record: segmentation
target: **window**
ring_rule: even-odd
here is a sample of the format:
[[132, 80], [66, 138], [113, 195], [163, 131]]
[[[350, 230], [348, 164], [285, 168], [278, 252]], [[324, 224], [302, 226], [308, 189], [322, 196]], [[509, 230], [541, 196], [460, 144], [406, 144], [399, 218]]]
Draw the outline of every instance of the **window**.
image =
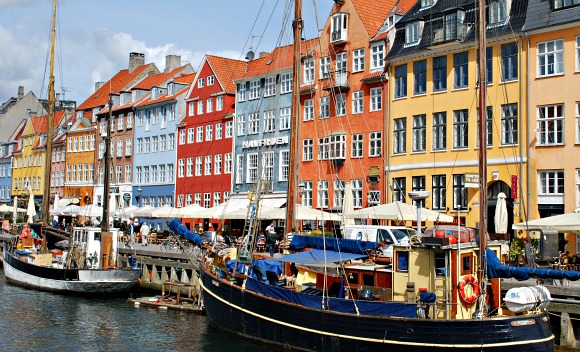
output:
[[369, 145], [369, 155], [370, 157], [374, 157], [381, 156], [382, 154], [382, 133], [380, 132], [370, 132]]
[[302, 199], [302, 205], [311, 207], [312, 205], [312, 198], [313, 182], [311, 181], [303, 181], [305, 186], [304, 186], [303, 190]]
[[501, 122], [502, 134], [502, 145], [512, 145], [518, 143], [518, 109], [517, 104], [509, 104], [505, 105], [502, 105], [502, 118]]
[[244, 82], [237, 85], [238, 90], [237, 91], [238, 102], [242, 102], [246, 100], [246, 83]]
[[304, 64], [304, 80], [303, 84], [311, 84], [314, 82], [315, 70], [314, 59], [313, 57], [309, 57], [303, 60]]
[[193, 159], [194, 158], [190, 157], [186, 159], [186, 176], [190, 177], [193, 176]]
[[[486, 142], [488, 147], [493, 146], [493, 114], [492, 107], [487, 107], [486, 116], [486, 124], [487, 138]], [[479, 147], [479, 109], [477, 109], [477, 118], [476, 139], [476, 146]]]
[[203, 206], [207, 208], [209, 208], [211, 205], [211, 193], [204, 193], [203, 196]]
[[330, 96], [320, 97], [320, 107], [319, 111], [320, 115], [319, 118], [328, 118], [330, 115]]
[[273, 110], [269, 110], [271, 111], [265, 111], [264, 114], [264, 132], [271, 132], [275, 131], [275, 114]]
[[378, 111], [382, 109], [382, 90], [381, 86], [376, 88], [371, 88], [370, 91], [370, 111]]
[[580, 0], [550, 0], [554, 10], [555, 9], [556, 10], [564, 8], [576, 6], [580, 4]]
[[539, 171], [539, 195], [564, 195], [564, 172], [561, 170], [548, 170], [546, 171]]
[[458, 110], [454, 112], [454, 128], [453, 132], [454, 136], [454, 143], [453, 147], [457, 149], [462, 148], [468, 148], [468, 110]]
[[335, 63], [335, 67], [336, 69], [335, 74], [335, 84], [339, 86], [346, 86], [347, 84], [347, 52], [343, 52], [341, 53], [336, 54]]
[[243, 162], [244, 156], [242, 155], [236, 155], [236, 171], [235, 169], [236, 175], [236, 183], [240, 184], [241, 183], [243, 182], [243, 169], [244, 165]]
[[330, 77], [330, 66], [331, 58], [328, 56], [324, 57], [323, 56], [320, 60], [320, 75], [321, 79], [328, 78]]
[[433, 114], [433, 147], [432, 145], [433, 150], [446, 150], [446, 112], [439, 112]]
[[304, 101], [304, 116], [303, 120], [306, 121], [310, 121], [314, 119], [314, 108], [313, 99], [308, 99]]
[[364, 109], [363, 106], [364, 91], [360, 90], [362, 91], [357, 91], [353, 92], [352, 103], [352, 114], [357, 114], [362, 113]]
[[223, 138], [223, 129], [222, 131], [223, 125], [220, 123], [219, 123], [215, 125], [215, 139], [218, 140], [219, 140]]
[[336, 116], [342, 116], [346, 115], [346, 95], [343, 93], [336, 95], [336, 103], [335, 110]]
[[453, 210], [467, 210], [467, 189], [465, 186], [465, 174], [454, 174], [453, 177]]
[[[203, 142], [203, 126], [197, 126], [196, 131], [196, 142]], [[191, 141], [193, 141], [193, 128], [190, 128], [191, 132], [189, 135], [191, 137]]]
[[393, 149], [393, 153], [396, 154], [406, 153], [406, 118], [398, 118], [394, 120], [394, 128]]
[[322, 137], [324, 138], [319, 138], [318, 143], [318, 159], [321, 160], [328, 160], [329, 158], [330, 149], [329, 142], [329, 138], [327, 137]]
[[427, 67], [426, 60], [422, 60], [420, 61], [414, 62], [414, 95], [425, 94], [426, 92], [426, 69]]
[[363, 134], [353, 134], [352, 136], [352, 140], [351, 157], [354, 158], [362, 158], [363, 156]]
[[426, 151], [426, 115], [417, 115], [413, 117], [413, 142], [412, 151], [417, 152]]
[[126, 140], [125, 147], [125, 156], [131, 156], [132, 154], [132, 140], [131, 138], [127, 138]]
[[334, 180], [333, 184], [334, 188], [334, 198], [333, 202], [334, 208], [341, 209], [343, 206], [344, 197], [345, 181], [343, 180]]
[[265, 84], [264, 95], [265, 97], [270, 96], [272, 96], [276, 94], [276, 77], [269, 77], [265, 79]]
[[[183, 159], [178, 159], [178, 177], [184, 177], [185, 173], [185, 160]], [[139, 177], [141, 174], [141, 172], [139, 172], [140, 167], [137, 167], [138, 171], [137, 170]]]
[[278, 176], [279, 174], [279, 181], [288, 181], [289, 166], [290, 158], [290, 154], [288, 150], [282, 150], [284, 151], [280, 151], [280, 156], [279, 154], [280, 160]]
[[206, 112], [208, 113], [213, 112], [213, 98], [209, 98], [207, 99]]
[[214, 207], [219, 205], [221, 202], [221, 193], [219, 192], [214, 192], [213, 196], [214, 196], [213, 200], [213, 205]]
[[227, 174], [231, 174], [232, 170], [232, 153], [226, 153], [224, 159], [224, 173]]
[[279, 126], [280, 131], [290, 129], [290, 125], [291, 119], [290, 117], [291, 113], [291, 108], [281, 108], [280, 111], [280, 116], [279, 120], [280, 124], [280, 128]]
[[238, 115], [237, 118], [237, 134], [238, 136], [242, 136], [245, 135], [245, 127], [246, 129], [245, 120], [245, 116], [243, 115]]
[[198, 81], [198, 88], [200, 88], [204, 87], [204, 78], [199, 78]]
[[468, 85], [468, 54], [469, 53], [465, 52], [454, 54], [454, 88], [466, 88]]
[[260, 80], [250, 81], [249, 100], [258, 99], [260, 96]]
[[208, 76], [207, 79], [207, 85], [209, 86], [214, 84], [214, 76], [212, 75], [213, 76]]
[[487, 11], [487, 20], [488, 26], [491, 26], [505, 23], [507, 19], [507, 7], [506, 0], [492, 0], [488, 2]]
[[213, 138], [213, 125], [211, 124], [207, 125], [206, 126], [206, 136], [205, 140], [207, 141], [211, 141]]
[[353, 51], [353, 72], [359, 72], [364, 71], [365, 67], [365, 50], [366, 49], [362, 48], [361, 49], [357, 49]]
[[317, 208], [327, 208], [328, 206], [328, 181], [318, 181], [318, 191], [317, 204]]
[[303, 142], [303, 152], [302, 157], [303, 161], [309, 161], [313, 160], [313, 139], [304, 139]]
[[207, 155], [206, 157], [205, 155], [204, 173], [204, 175], [211, 175], [212, 173], [212, 155]]
[[233, 136], [233, 121], [227, 121], [225, 124], [225, 138], [232, 138]]
[[257, 181], [258, 177], [258, 154], [256, 153], [250, 153], [252, 154], [247, 154], [247, 171], [246, 182], [249, 183], [253, 183]]
[[200, 176], [202, 175], [202, 171], [201, 170], [203, 166], [203, 160], [201, 156], [197, 156], [196, 158], [195, 156], [195, 176]]
[[[425, 186], [425, 176], [413, 176], [412, 179], [412, 191], [423, 191], [426, 189]], [[413, 200], [413, 204], [418, 207], [420, 206], [424, 208], [425, 206], [425, 200]]]
[[222, 155], [220, 154], [216, 154], [214, 158], [214, 174], [216, 174], [217, 175], [222, 173]]
[[434, 5], [436, 0], [421, 0], [421, 9], [426, 8]]
[[446, 210], [446, 175], [432, 175], [432, 210]]
[[222, 111], [223, 109], [223, 96], [220, 96], [216, 97], [216, 111]]
[[518, 48], [517, 43], [511, 43], [509, 44], [505, 44], [501, 46], [502, 64], [502, 81], [512, 81], [518, 79]]
[[346, 157], [346, 134], [334, 134], [329, 137], [329, 144], [330, 150], [329, 159], [335, 159], [344, 160]]
[[395, 67], [395, 91], [394, 95], [396, 99], [397, 98], [406, 97], [407, 93], [407, 63], [399, 66]]
[[331, 29], [330, 27], [331, 35], [331, 42], [342, 41], [347, 40], [348, 18], [348, 13], [336, 13], [332, 15], [331, 24]]
[[561, 39], [540, 43], [538, 45], [538, 76], [543, 77], [563, 74], [564, 70], [563, 59], [564, 61], [564, 41]]
[[373, 43], [371, 46], [371, 71], [378, 71], [383, 69], [384, 67], [384, 45], [383, 41], [378, 43]]
[[576, 72], [579, 72], [580, 70], [580, 36], [576, 36], [575, 46], [576, 58]]
[[406, 200], [406, 179], [405, 177], [401, 177], [399, 178], [394, 178], [393, 181], [393, 200], [396, 201], [405, 202]]
[[442, 56], [440, 57], [433, 57], [433, 83], [434, 87], [433, 88], [434, 92], [443, 91], [447, 89], [447, 56]]
[[564, 143], [564, 117], [563, 113], [564, 107], [563, 105], [552, 105], [548, 106], [542, 106], [538, 108], [538, 120], [537, 137], [538, 145], [560, 145]]
[[286, 73], [281, 75], [281, 93], [287, 93], [292, 91], [292, 73]]
[[258, 113], [254, 113], [252, 114], [248, 114], [248, 134], [258, 134], [259, 132], [259, 117]]
[[420, 38], [420, 23], [421, 22], [417, 21], [405, 25], [405, 43], [406, 45], [415, 44], [419, 42]]
[[580, 143], [580, 102], [576, 102], [576, 142], [577, 144]]

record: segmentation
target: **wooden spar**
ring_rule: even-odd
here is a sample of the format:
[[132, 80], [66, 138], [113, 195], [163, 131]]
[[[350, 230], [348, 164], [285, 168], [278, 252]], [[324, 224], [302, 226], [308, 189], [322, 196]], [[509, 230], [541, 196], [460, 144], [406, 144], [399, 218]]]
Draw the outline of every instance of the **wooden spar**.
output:
[[[478, 164], [479, 182], [479, 246], [480, 256], [478, 272], [478, 277], [481, 294], [484, 296], [481, 302], [485, 302], [486, 286], [485, 274], [486, 268], [484, 261], [487, 244], [487, 233], [486, 229], [487, 223], [487, 134], [486, 124], [487, 122], [486, 113], [486, 65], [486, 21], [485, 0], [478, 0], [478, 14], [479, 18], [478, 37], [478, 42], [479, 58], [478, 62], [479, 80], [479, 97], [478, 101], [479, 105], [478, 114], [479, 121], [478, 125], [479, 137], [479, 160]], [[486, 303], [480, 305], [485, 309]], [[486, 315], [486, 312], [482, 311], [481, 314]]]
[[110, 162], [110, 155], [111, 153], [110, 148], [111, 140], [110, 142], [111, 132], [112, 111], [113, 103], [113, 95], [111, 91], [109, 94], [108, 109], [107, 118], [105, 118], [106, 131], [106, 135], [104, 139], [105, 144], [104, 153], [104, 184], [103, 191], [104, 189], [103, 198], [103, 210], [101, 222], [101, 228], [102, 232], [109, 232], [109, 221], [108, 217], [109, 207], [110, 181], [110, 172], [109, 168]]
[[42, 222], [43, 225], [49, 225], [50, 209], [51, 177], [52, 155], [52, 149], [54, 122], [55, 106], [54, 95], [55, 97], [54, 78], [54, 66], [55, 46], [56, 24], [56, 13], [57, 9], [56, 4], [56, 0], [53, 0], [53, 12], [51, 28], [51, 41], [50, 58], [49, 75], [48, 98], [49, 112], [48, 114], [47, 131], [46, 152], [45, 159], [44, 182], [43, 197]]
[[299, 138], [298, 126], [300, 101], [300, 70], [301, 32], [303, 27], [302, 16], [302, 0], [295, 0], [295, 18], [293, 22], [293, 34], [294, 38], [293, 53], [293, 70], [292, 93], [292, 105], [290, 133], [289, 159], [288, 182], [286, 209], [286, 233], [290, 232], [292, 228], [296, 228], [295, 210], [296, 204], [296, 185], [298, 184], [299, 172], [299, 160], [296, 156]]

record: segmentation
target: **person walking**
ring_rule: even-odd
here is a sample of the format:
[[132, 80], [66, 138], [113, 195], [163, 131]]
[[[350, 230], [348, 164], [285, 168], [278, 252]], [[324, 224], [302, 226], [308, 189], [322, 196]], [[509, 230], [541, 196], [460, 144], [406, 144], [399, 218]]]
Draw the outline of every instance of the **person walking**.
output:
[[128, 238], [129, 236], [128, 243], [128, 247], [132, 249], [135, 243], [135, 236], [133, 222], [129, 219], [127, 222], [126, 230], [128, 233]]
[[142, 239], [142, 244], [145, 246], [147, 246], [147, 237], [149, 234], [150, 229], [146, 222], [143, 222], [141, 227], [140, 232]]
[[276, 243], [277, 237], [273, 221], [271, 224], [266, 227], [265, 231], [267, 235], [267, 242], [269, 247], [270, 257], [274, 258], [274, 247]]

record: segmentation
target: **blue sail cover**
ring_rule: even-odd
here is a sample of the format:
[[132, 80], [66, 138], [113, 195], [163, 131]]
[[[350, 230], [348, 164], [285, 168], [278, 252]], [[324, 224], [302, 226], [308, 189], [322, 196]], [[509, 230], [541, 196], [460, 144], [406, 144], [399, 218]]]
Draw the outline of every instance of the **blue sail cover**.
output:
[[363, 254], [344, 253], [331, 251], [330, 250], [326, 251], [315, 249], [299, 252], [292, 254], [285, 255], [277, 259], [278, 260], [284, 262], [290, 262], [303, 265], [312, 265], [317, 266], [326, 263], [338, 263], [367, 257], [367, 255]]
[[169, 224], [170, 229], [177, 234], [196, 244], [196, 245], [200, 245], [205, 239], [204, 238], [189, 230], [186, 226], [182, 224], [180, 220], [175, 218], [176, 219], [171, 220]]
[[[257, 280], [257, 276], [253, 269], [256, 266], [261, 268], [263, 273], [267, 271], [271, 271], [279, 275], [282, 273], [282, 264], [280, 261], [271, 259], [256, 259], [252, 260], [251, 267], [247, 274]], [[228, 268], [228, 272], [232, 273], [237, 262], [237, 267], [236, 272], [242, 274], [246, 274], [246, 265], [238, 262], [234, 259], [229, 261], [225, 263], [226, 268]]]
[[529, 279], [531, 277], [555, 279], [567, 279], [573, 281], [580, 280], [580, 271], [573, 271], [557, 270], [540, 268], [514, 267], [503, 265], [491, 249], [486, 249], [487, 265], [487, 273], [490, 278], [514, 278], [520, 281]]
[[289, 246], [291, 250], [301, 250], [306, 248], [310, 248], [323, 250], [324, 249], [336, 252], [342, 252], [362, 254], [369, 250], [375, 250], [379, 247], [376, 242], [334, 238], [330, 237], [314, 236], [294, 235]]

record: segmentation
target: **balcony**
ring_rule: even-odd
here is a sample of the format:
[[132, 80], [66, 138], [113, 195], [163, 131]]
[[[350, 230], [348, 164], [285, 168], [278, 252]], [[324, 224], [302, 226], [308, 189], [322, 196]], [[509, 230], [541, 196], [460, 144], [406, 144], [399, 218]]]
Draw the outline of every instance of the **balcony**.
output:
[[331, 32], [331, 38], [330, 43], [334, 45], [343, 44], [347, 42], [348, 38], [348, 34], [346, 30], [336, 30]]
[[452, 43], [459, 42], [463, 41], [466, 37], [471, 26], [465, 24], [458, 21], [452, 21], [450, 22], [446, 22], [442, 28], [434, 29], [431, 40], [432, 45], [438, 45], [446, 43]]
[[330, 73], [330, 79], [325, 79], [323, 82], [323, 90], [329, 91], [340, 92], [344, 92], [350, 90], [348, 79], [350, 72], [343, 70], [335, 71]]

